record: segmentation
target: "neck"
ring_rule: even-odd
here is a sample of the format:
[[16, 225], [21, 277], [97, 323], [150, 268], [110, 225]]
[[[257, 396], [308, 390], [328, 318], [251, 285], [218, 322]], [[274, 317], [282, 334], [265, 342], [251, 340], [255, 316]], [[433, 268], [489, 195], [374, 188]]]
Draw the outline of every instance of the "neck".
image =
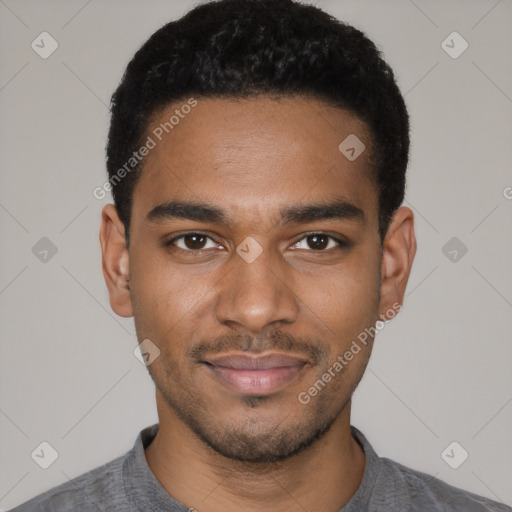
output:
[[271, 510], [278, 512], [302, 512], [307, 509], [322, 512], [336, 512], [348, 502], [362, 482], [365, 466], [365, 454], [350, 433], [350, 401], [346, 406], [327, 433], [308, 448], [284, 461], [268, 463], [251, 463], [234, 461], [219, 454], [206, 445], [168, 409], [163, 410], [159, 407], [160, 424], [158, 434], [145, 452], [149, 467], [162, 486], [174, 499], [199, 512], [229, 512], [234, 511], [261, 512]]

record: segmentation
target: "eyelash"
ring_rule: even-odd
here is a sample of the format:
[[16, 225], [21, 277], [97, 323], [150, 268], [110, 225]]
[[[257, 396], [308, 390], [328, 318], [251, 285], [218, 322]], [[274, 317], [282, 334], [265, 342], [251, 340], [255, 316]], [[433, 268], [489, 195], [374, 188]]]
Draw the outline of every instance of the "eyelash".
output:
[[[213, 242], [218, 243], [209, 235], [205, 233], [193, 231], [193, 232], [182, 233], [182, 234], [164, 243], [166, 247], [168, 247], [182, 250], [183, 251], [193, 253], [198, 253], [202, 251], [209, 250], [207, 249], [183, 249], [179, 247], [175, 246], [175, 242], [187, 236], [196, 235], [202, 236], [208, 238]], [[348, 242], [328, 234], [321, 232], [310, 232], [305, 235], [294, 243], [293, 245], [295, 245], [311, 236], [318, 235], [324, 236], [334, 241], [338, 245], [337, 249], [345, 248], [349, 246]], [[309, 252], [318, 252], [318, 253], [331, 251], [333, 248], [327, 249], [318, 249], [320, 250], [309, 249]]]

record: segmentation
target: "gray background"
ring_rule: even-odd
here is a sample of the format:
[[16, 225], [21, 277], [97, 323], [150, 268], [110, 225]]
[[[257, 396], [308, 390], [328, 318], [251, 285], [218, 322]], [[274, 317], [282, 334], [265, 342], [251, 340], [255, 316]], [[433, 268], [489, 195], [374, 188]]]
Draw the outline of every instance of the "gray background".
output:
[[[157, 421], [153, 384], [144, 366], [132, 355], [136, 344], [132, 319], [118, 318], [110, 309], [101, 270], [98, 234], [101, 207], [111, 199], [96, 200], [91, 192], [105, 181], [104, 150], [109, 118], [107, 105], [128, 61], [145, 39], [165, 22], [177, 18], [197, 3], [190, 1], [28, 1], [0, 0], [0, 50], [1, 164], [0, 221], [2, 236], [0, 299], [2, 327], [0, 419], [1, 438], [0, 507], [6, 510], [45, 490], [125, 453], [132, 445], [139, 430]], [[412, 148], [406, 204], [415, 209], [418, 251], [402, 313], [379, 334], [366, 376], [355, 394], [353, 422], [368, 436], [378, 453], [477, 493], [512, 504], [512, 344], [512, 199], [512, 145], [511, 0], [446, 0], [322, 1], [316, 5], [362, 29], [376, 42], [395, 71], [412, 117]], [[44, 471], [29, 456], [42, 441], [50, 442], [60, 456]], [[48, 59], [42, 59], [30, 46], [43, 30], [49, 32], [60, 46]], [[455, 30], [470, 44], [467, 50], [455, 60], [444, 51], [440, 43]], [[440, 454], [454, 440], [470, 454], [458, 470], [449, 467]], [[42, 262], [31, 250], [45, 236], [59, 249]], [[442, 249], [452, 237], [457, 237], [456, 246]], [[469, 250], [461, 258], [461, 242]]]

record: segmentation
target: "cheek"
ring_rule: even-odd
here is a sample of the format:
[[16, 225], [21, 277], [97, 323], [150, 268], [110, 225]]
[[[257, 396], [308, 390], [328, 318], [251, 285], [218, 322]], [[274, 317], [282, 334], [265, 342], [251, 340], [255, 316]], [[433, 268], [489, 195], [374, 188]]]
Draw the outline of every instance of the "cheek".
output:
[[208, 300], [214, 284], [207, 276], [202, 276], [193, 269], [171, 264], [170, 260], [161, 249], [149, 248], [130, 255], [132, 298], [135, 322], [139, 339], [144, 338], [160, 341], [160, 346], [169, 345], [168, 341], [173, 340], [173, 346], [178, 345], [181, 338], [186, 337], [189, 330], [193, 332], [194, 322], [197, 322], [197, 311], [201, 309]]
[[309, 310], [314, 322], [318, 324], [330, 339], [331, 345], [339, 351], [344, 351], [345, 347], [365, 329], [373, 326], [377, 318], [379, 303], [379, 287], [380, 271], [378, 261], [371, 261], [354, 258], [357, 264], [341, 266], [333, 268], [320, 278], [315, 280], [314, 286], [309, 285], [300, 292], [299, 297], [303, 297], [306, 305], [305, 312]]
[[324, 399], [335, 396], [346, 398], [354, 391], [362, 376], [369, 360], [373, 344], [372, 331], [378, 312], [379, 299], [378, 294], [378, 283], [374, 272], [354, 274], [347, 271], [324, 283], [324, 290], [311, 297], [313, 313], [312, 317], [320, 332], [323, 339], [329, 347], [329, 361], [327, 365], [318, 369], [313, 381], [325, 378], [330, 379], [329, 390]]

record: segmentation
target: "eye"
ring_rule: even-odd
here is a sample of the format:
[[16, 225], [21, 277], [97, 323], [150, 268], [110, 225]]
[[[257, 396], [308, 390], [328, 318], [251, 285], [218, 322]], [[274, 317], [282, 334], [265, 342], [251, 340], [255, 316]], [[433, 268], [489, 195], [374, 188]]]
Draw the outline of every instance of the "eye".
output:
[[[192, 232], [194, 233], [186, 233], [172, 239], [164, 244], [167, 246], [174, 246], [186, 251], [196, 251], [214, 248], [218, 245], [215, 241], [205, 234]], [[211, 245], [207, 246], [209, 240]]]
[[[338, 247], [339, 248], [347, 246], [347, 243], [335, 237], [322, 233], [313, 233], [304, 237], [293, 245], [291, 249], [306, 249], [310, 248], [316, 251], [322, 252], [326, 250]], [[300, 245], [305, 243], [307, 246], [305, 247]]]
[[[165, 243], [165, 245], [175, 247], [188, 252], [195, 252], [218, 247], [220, 245], [206, 234], [198, 232], [190, 232], [178, 236]], [[311, 233], [299, 240], [290, 248], [294, 249], [311, 249], [317, 252], [325, 252], [330, 249], [346, 247], [348, 243], [333, 236], [322, 233]]]

